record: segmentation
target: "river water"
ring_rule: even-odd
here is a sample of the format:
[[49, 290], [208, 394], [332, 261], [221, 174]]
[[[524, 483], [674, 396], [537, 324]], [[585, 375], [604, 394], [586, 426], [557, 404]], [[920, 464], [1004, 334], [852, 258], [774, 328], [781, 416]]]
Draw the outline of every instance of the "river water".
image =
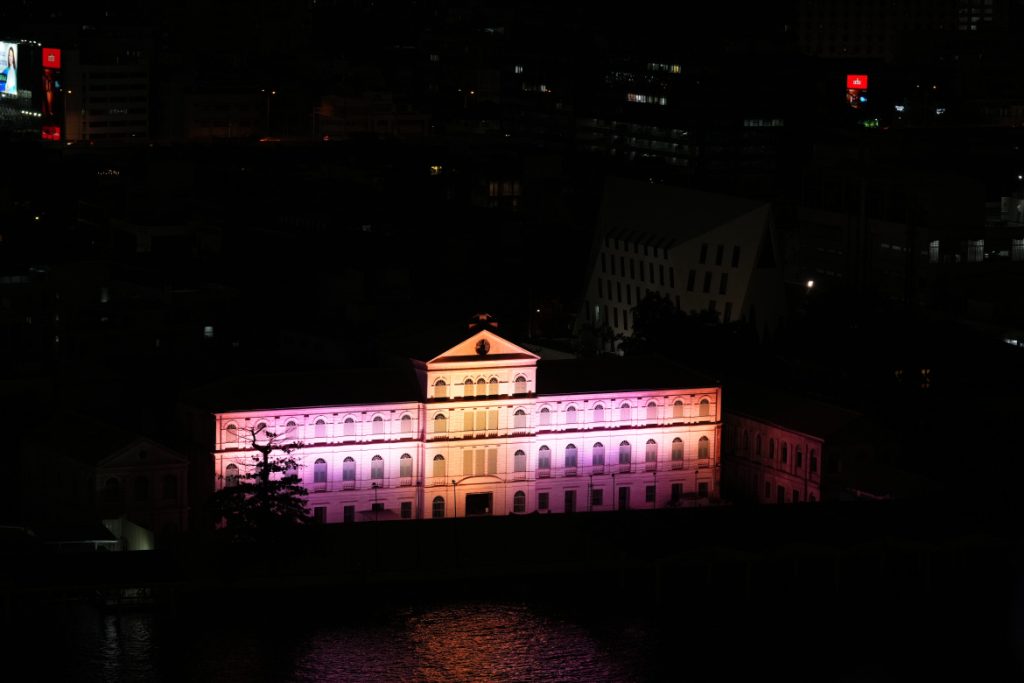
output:
[[1019, 670], [1006, 646], [989, 638], [963, 639], [968, 629], [922, 629], [928, 620], [913, 620], [911, 629], [879, 619], [843, 631], [833, 623], [792, 620], [774, 629], [765, 621], [708, 619], [698, 612], [667, 621], [629, 613], [604, 614], [592, 609], [526, 602], [467, 602], [417, 606], [387, 605], [375, 609], [320, 606], [299, 594], [292, 609], [248, 610], [242, 615], [226, 604], [186, 616], [161, 611], [126, 609], [113, 612], [80, 602], [44, 606], [27, 618], [19, 632], [0, 643], [0, 651], [10, 648], [4, 669], [11, 674], [15, 660], [26, 664], [24, 676], [7, 680], [228, 682], [417, 681], [449, 683], [467, 681], [717, 681], [756, 678], [827, 681], [899, 681], [942, 674], [989, 680], [1016, 680]]

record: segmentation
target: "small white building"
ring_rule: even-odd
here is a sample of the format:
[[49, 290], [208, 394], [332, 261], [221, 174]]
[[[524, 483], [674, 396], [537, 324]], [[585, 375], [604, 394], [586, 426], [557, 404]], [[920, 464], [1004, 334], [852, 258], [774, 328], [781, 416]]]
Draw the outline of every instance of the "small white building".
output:
[[[411, 361], [408, 390], [364, 371], [352, 375], [362, 386], [337, 387], [337, 397], [349, 397], [363, 390], [369, 400], [308, 403], [285, 398], [275, 407], [265, 397], [244, 396], [214, 412], [216, 431], [214, 452], [215, 487], [227, 486], [254, 461], [243, 434], [261, 426], [300, 446], [290, 454], [301, 462], [300, 475], [316, 520], [329, 523], [380, 520], [608, 510], [706, 504], [718, 499], [721, 422], [721, 388], [712, 380], [668, 365], [625, 359], [547, 361], [483, 328], [460, 343], [426, 362]], [[330, 385], [312, 388], [304, 395], [319, 398], [332, 394]]]

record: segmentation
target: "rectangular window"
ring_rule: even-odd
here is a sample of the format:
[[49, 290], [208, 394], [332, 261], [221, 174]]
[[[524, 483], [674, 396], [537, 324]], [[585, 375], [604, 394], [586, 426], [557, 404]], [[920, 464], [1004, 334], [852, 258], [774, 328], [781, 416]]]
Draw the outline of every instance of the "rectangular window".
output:
[[[632, 259], [630, 259], [629, 264], [630, 275], [630, 279], [636, 279], [635, 272], [635, 261]], [[642, 274], [642, 268], [641, 270], [641, 276]]]
[[682, 499], [683, 495], [683, 483], [673, 483], [671, 489], [671, 498], [674, 503]]
[[620, 256], [619, 259], [619, 265], [620, 275], [624, 277], [626, 272], [625, 265], [625, 261], [624, 256]]
[[793, 490], [792, 495], [792, 502], [795, 503], [799, 503], [800, 501], [800, 494], [798, 490]]
[[314, 523], [321, 524], [326, 523], [326, 514], [327, 510], [326, 506], [315, 506], [313, 509], [313, 519]]
[[765, 499], [770, 499], [771, 493], [771, 483], [767, 481], [765, 483]]
[[656, 497], [656, 486], [652, 485], [645, 486], [645, 502], [650, 503], [655, 503]]
[[785, 503], [785, 488], [779, 484], [777, 487], [777, 502], [781, 504]]
[[600, 277], [597, 280], [597, 285], [598, 299], [603, 298], [603, 283]]
[[498, 465], [498, 448], [487, 448], [487, 475], [497, 475]]
[[403, 501], [400, 505], [400, 515], [402, 519], [412, 519], [412, 501]]
[[377, 502], [371, 504], [371, 511], [377, 513], [375, 512], [380, 512], [384, 511], [384, 503]]
[[601, 271], [602, 273], [606, 273], [606, 255], [602, 251], [601, 256]]
[[655, 281], [654, 274], [654, 265], [653, 263], [649, 263], [649, 279], [651, 284], [653, 285]]
[[706, 264], [707, 258], [708, 246], [706, 243], [701, 245], [699, 260], [699, 263], [702, 265]]
[[628, 284], [626, 287], [626, 294], [627, 302], [626, 300], [627, 305], [632, 305], [632, 289]]
[[616, 285], [617, 295], [617, 303], [622, 303], [622, 290], [621, 283], [617, 281]]
[[613, 327], [619, 327], [619, 321], [618, 310], [617, 308], [613, 308]]
[[724, 245], [717, 245], [715, 265], [717, 266], [721, 266], [723, 262], [724, 254]]
[[733, 246], [732, 254], [732, 258], [731, 265], [735, 268], [739, 266], [740, 254], [740, 246]]
[[674, 289], [674, 268], [670, 266], [669, 269], [669, 287]]
[[709, 495], [708, 482], [698, 482], [698, 495], [701, 497], [706, 497]]
[[660, 286], [665, 286], [665, 270], [663, 264], [659, 264], [659, 282]]
[[571, 513], [575, 512], [576, 506], [576, 490], [566, 490], [564, 493], [564, 513]]
[[703, 288], [703, 293], [710, 293], [712, 281], [712, 272], [706, 272], [704, 277]]
[[351, 505], [346, 505], [343, 509], [343, 523], [353, 523], [355, 520], [355, 506]]
[[545, 492], [540, 492], [542, 493], [538, 493], [538, 510], [545, 510], [545, 511], [549, 509], [549, 493]]
[[720, 278], [719, 295], [724, 295], [727, 293], [728, 273], [722, 273]]
[[603, 489], [594, 489], [591, 493], [591, 506], [599, 506], [603, 505]]
[[687, 292], [693, 292], [695, 287], [696, 270], [690, 270], [688, 275], [687, 286]]
[[723, 316], [723, 323], [728, 323], [731, 321], [732, 311], [732, 302], [726, 302], [725, 304]]
[[818, 469], [818, 461], [817, 456], [812, 454], [810, 457], [810, 465], [809, 469], [812, 474], [817, 473]]

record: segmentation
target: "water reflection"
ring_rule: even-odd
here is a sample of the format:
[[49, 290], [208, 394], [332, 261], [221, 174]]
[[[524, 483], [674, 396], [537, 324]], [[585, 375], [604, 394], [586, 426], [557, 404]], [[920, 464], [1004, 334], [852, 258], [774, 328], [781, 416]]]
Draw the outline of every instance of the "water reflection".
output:
[[523, 605], [461, 605], [422, 611], [409, 611], [401, 616], [399, 628], [327, 629], [312, 634], [308, 648], [299, 659], [294, 681], [396, 680], [447, 681], [529, 680], [534, 681], [623, 681], [637, 678], [617, 662], [613, 654], [579, 626], [560, 619], [542, 616]]

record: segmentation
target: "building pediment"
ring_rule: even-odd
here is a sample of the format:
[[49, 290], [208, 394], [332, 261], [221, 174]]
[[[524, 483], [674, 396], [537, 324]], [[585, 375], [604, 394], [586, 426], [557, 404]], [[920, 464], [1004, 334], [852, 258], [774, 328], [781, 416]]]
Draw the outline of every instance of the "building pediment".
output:
[[156, 468], [166, 466], [179, 466], [187, 464], [187, 460], [175, 452], [159, 444], [144, 438], [138, 438], [99, 462], [97, 467], [104, 468]]
[[432, 366], [452, 364], [467, 364], [478, 365], [485, 363], [504, 361], [530, 361], [535, 362], [539, 360], [539, 356], [506, 340], [489, 330], [484, 329], [477, 332], [462, 342], [451, 348], [427, 362], [428, 367]]

